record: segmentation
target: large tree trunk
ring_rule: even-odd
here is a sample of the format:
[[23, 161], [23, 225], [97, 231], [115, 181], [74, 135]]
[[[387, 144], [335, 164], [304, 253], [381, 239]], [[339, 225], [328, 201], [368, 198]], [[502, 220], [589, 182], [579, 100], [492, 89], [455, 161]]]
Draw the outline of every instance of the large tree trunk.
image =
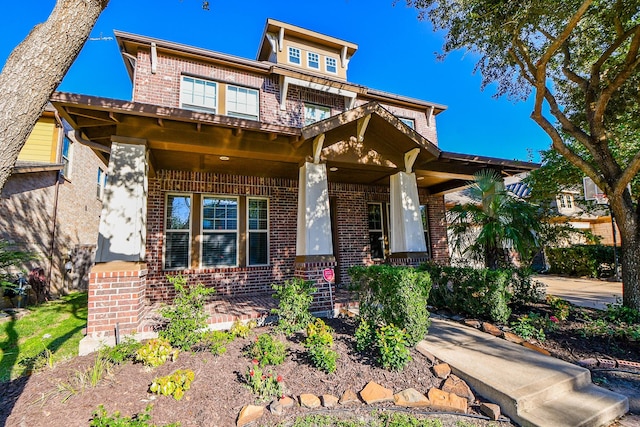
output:
[[622, 255], [621, 261], [622, 271], [623, 293], [623, 305], [640, 311], [640, 216], [637, 210], [634, 209], [629, 195], [625, 194], [621, 200], [610, 200], [611, 208], [615, 217], [620, 232]]
[[106, 7], [110, 0], [58, 0], [47, 21], [34, 27], [27, 37], [16, 47], [7, 60], [0, 76], [0, 155], [0, 192], [10, 175], [20, 151], [44, 109], [51, 95], [61, 81], [80, 51], [101, 13]]

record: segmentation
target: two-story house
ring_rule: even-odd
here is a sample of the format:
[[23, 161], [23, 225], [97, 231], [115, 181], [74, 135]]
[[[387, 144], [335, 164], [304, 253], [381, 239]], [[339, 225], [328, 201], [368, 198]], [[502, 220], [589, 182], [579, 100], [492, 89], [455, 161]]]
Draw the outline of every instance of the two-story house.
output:
[[[271, 284], [296, 276], [317, 282], [316, 309], [331, 309], [332, 285], [349, 282], [348, 267], [383, 262], [410, 266], [429, 259], [442, 263], [449, 262], [443, 194], [465, 185], [475, 171], [491, 166], [508, 175], [533, 168], [527, 163], [446, 152], [437, 147], [436, 117], [447, 108], [440, 104], [409, 98], [358, 85], [348, 80], [348, 68], [358, 45], [275, 20], [268, 19], [255, 60], [138, 35], [116, 32], [116, 38], [133, 84], [133, 101], [107, 99], [57, 92], [51, 101], [85, 143], [95, 148], [109, 165], [96, 259], [90, 282], [88, 334], [94, 337], [112, 334], [117, 323], [123, 332], [137, 329], [149, 303], [171, 301], [174, 292], [166, 276], [180, 274], [217, 289], [217, 295], [255, 295], [271, 293]], [[323, 278], [327, 270], [335, 272], [331, 285]]]
[[92, 265], [102, 204], [101, 198], [106, 180], [107, 165], [91, 149], [76, 142], [66, 134], [63, 122], [53, 107], [48, 105], [19, 154], [16, 165], [9, 179], [0, 193], [0, 239], [9, 243], [10, 247], [32, 253], [36, 259], [15, 268], [22, 270], [42, 267], [51, 294], [65, 293], [70, 290], [87, 289], [90, 269]]

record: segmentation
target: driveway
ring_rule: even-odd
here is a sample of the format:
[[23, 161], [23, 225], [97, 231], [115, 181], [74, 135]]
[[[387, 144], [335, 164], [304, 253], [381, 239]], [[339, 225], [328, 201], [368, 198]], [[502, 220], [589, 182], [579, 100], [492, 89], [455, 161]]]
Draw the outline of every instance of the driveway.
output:
[[605, 310], [607, 304], [614, 304], [622, 299], [622, 282], [612, 282], [593, 279], [576, 278], [544, 275], [538, 275], [534, 277], [541, 282], [547, 285], [546, 293], [565, 299], [575, 305]]

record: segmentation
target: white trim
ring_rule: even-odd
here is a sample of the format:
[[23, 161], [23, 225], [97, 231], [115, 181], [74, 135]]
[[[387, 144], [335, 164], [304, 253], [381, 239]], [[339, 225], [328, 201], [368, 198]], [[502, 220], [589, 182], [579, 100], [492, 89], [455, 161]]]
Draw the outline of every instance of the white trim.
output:
[[[307, 68], [315, 70], [320, 70], [320, 59], [321, 57], [319, 53], [308, 51], [307, 54]], [[313, 67], [309, 64], [312, 62], [310, 56], [315, 55], [316, 59], [317, 60], [313, 61], [317, 63], [317, 67]]]
[[[259, 121], [260, 115], [260, 91], [256, 89], [238, 85], [227, 84], [226, 87], [225, 102], [226, 114], [227, 116], [241, 118], [251, 120]], [[235, 111], [230, 111], [230, 103], [229, 90], [230, 88], [243, 89], [247, 91], [247, 95], [250, 92], [255, 92], [256, 96], [256, 114], [247, 114]]]
[[[245, 229], [247, 235], [246, 240], [246, 267], [270, 266], [270, 202], [269, 198], [265, 197], [261, 197], [247, 196], [246, 199], [246, 231]], [[254, 233], [263, 233], [267, 235], [267, 264], [251, 264], [250, 261], [250, 247], [249, 249], [250, 238], [249, 234], [253, 232]], [[249, 203], [251, 199], [258, 200], [265, 200], [267, 203], [266, 211], [267, 209], [267, 226], [266, 230], [259, 229], [255, 230], [251, 230], [249, 224]]]
[[[287, 62], [293, 65], [298, 66], [302, 66], [302, 52], [300, 48], [292, 46], [288, 46], [287, 53]], [[297, 51], [297, 54], [298, 62], [291, 61], [292, 55], [291, 55], [293, 51]]]
[[[199, 268], [234, 268], [239, 266], [239, 219], [239, 212], [240, 202], [238, 196], [213, 194], [212, 194], [202, 194], [200, 204], [200, 241]], [[232, 199], [236, 201], [236, 226], [235, 230], [205, 230], [203, 225], [204, 219], [204, 202], [206, 198], [215, 199]], [[232, 265], [221, 264], [215, 265], [203, 265], [203, 256], [204, 252], [203, 247], [205, 234], [221, 234], [219, 233], [230, 234], [234, 233], [236, 236], [236, 246], [235, 263]]]
[[[191, 244], [193, 237], [193, 194], [189, 193], [171, 192], [167, 192], [164, 199], [165, 203], [163, 215], [163, 229], [162, 262], [162, 271], [174, 271], [191, 268]], [[166, 255], [167, 245], [166, 240], [167, 232], [184, 232], [188, 231], [188, 239], [189, 245], [187, 249], [187, 263], [186, 267], [168, 268], [166, 266]], [[172, 230], [174, 229], [168, 230], [167, 225], [168, 198], [171, 196], [185, 197], [190, 200], [189, 221], [189, 226], [188, 230]]]
[[[384, 239], [385, 237], [384, 214], [383, 208], [386, 203], [380, 202], [367, 202], [367, 224], [368, 230], [367, 234], [370, 240], [372, 232], [381, 233], [381, 238], [382, 258], [374, 258], [372, 251], [371, 243], [369, 243], [369, 255], [372, 260], [379, 260], [385, 258], [386, 247]], [[380, 222], [381, 228], [379, 229], [370, 228], [369, 211], [369, 205], [375, 205], [379, 206], [380, 212]]]
[[[328, 56], [325, 56], [325, 72], [329, 73], [330, 74], [338, 74], [338, 62], [336, 58]], [[330, 71], [329, 68], [329, 61], [333, 61], [333, 66], [335, 69], [335, 71]]]
[[[203, 112], [216, 114], [219, 110], [218, 106], [219, 102], [219, 87], [218, 82], [211, 80], [195, 77], [189, 75], [181, 74], [180, 79], [179, 98], [180, 108]], [[185, 83], [185, 79], [193, 79], [194, 83], [199, 82], [204, 83], [205, 88], [207, 84], [212, 84], [215, 90], [214, 107], [212, 108], [205, 105], [201, 105], [193, 103], [185, 103], [183, 100], [183, 86]]]

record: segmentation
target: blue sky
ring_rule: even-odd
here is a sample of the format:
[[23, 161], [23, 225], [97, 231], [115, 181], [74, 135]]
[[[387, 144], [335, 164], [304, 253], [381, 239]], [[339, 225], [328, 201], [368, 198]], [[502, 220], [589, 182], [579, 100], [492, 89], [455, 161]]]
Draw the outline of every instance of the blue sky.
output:
[[[442, 34], [435, 33], [427, 22], [419, 22], [416, 9], [407, 8], [402, 0], [393, 5], [393, 0], [325, 0], [321, 2], [273, 0], [210, 0], [210, 11], [201, 10], [201, 0], [111, 0], [92, 32], [92, 38], [112, 37], [114, 29], [182, 43], [248, 58], [255, 59], [266, 19], [273, 18], [358, 44], [359, 48], [349, 64], [348, 81], [369, 87], [446, 105], [449, 109], [438, 116], [439, 148], [449, 151], [510, 159], [539, 161], [538, 151], [549, 147], [550, 139], [529, 117], [532, 107], [532, 101], [514, 103], [504, 98], [494, 99], [492, 87], [480, 92], [480, 77], [472, 73], [475, 58], [471, 54], [455, 53], [442, 62], [435, 58], [442, 44]], [[131, 84], [114, 40], [89, 40], [58, 89], [64, 91], [127, 100], [131, 98]], [[55, 0], [5, 1], [0, 3], [0, 59], [3, 64], [11, 51], [28, 33], [34, 25], [45, 20], [55, 4]]]

